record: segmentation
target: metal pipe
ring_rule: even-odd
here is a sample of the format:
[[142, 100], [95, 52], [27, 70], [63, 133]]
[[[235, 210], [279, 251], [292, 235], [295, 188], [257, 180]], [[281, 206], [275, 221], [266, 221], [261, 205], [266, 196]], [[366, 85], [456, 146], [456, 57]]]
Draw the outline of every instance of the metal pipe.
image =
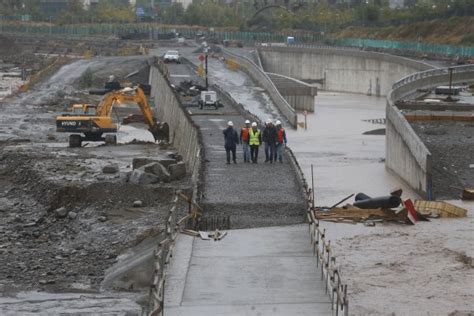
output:
[[353, 205], [360, 208], [365, 209], [386, 208], [394, 208], [398, 207], [401, 203], [401, 199], [399, 197], [395, 196], [383, 196], [385, 197], [380, 197], [372, 198], [356, 201]]

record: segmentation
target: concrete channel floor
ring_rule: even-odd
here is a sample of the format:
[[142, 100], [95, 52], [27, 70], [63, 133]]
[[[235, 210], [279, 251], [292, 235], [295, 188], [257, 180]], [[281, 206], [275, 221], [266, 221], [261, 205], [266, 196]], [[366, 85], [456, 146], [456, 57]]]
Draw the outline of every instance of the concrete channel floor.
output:
[[331, 315], [331, 304], [317, 268], [310, 244], [307, 224], [300, 225], [251, 229], [231, 230], [225, 238], [217, 242], [203, 240], [184, 235], [179, 236], [167, 275], [165, 291], [165, 315], [191, 315]]

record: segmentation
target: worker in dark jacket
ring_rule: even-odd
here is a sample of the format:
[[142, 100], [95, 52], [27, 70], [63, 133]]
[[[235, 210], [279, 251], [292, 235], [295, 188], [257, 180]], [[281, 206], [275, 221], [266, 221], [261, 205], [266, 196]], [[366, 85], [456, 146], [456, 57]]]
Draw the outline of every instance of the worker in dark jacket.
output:
[[227, 164], [230, 164], [230, 154], [232, 151], [232, 159], [234, 163], [238, 163], [236, 161], [236, 147], [239, 142], [239, 140], [238, 133], [234, 130], [232, 121], [227, 122], [227, 128], [223, 131], [225, 143], [226, 156], [227, 160]]
[[269, 118], [266, 122], [266, 126], [263, 131], [262, 136], [262, 138], [265, 143], [265, 154], [266, 158], [265, 162], [270, 162], [271, 164], [275, 158], [276, 160], [276, 150], [277, 132], [272, 122]]

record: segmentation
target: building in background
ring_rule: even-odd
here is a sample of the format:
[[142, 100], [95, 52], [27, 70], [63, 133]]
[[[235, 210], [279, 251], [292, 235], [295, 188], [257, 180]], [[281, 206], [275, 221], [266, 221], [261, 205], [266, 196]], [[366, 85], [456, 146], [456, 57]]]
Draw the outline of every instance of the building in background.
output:
[[[52, 16], [56, 16], [60, 11], [67, 9], [69, 4], [74, 0], [39, 0], [39, 5], [41, 10], [47, 14]], [[97, 6], [100, 1], [108, 1], [106, 0], [79, 0], [87, 11]], [[136, 0], [123, 0], [123, 4], [128, 4], [135, 7], [136, 3]]]
[[188, 9], [186, 8], [194, 1], [192, 0], [173, 0], [170, 2], [175, 3], [181, 3], [184, 9]]

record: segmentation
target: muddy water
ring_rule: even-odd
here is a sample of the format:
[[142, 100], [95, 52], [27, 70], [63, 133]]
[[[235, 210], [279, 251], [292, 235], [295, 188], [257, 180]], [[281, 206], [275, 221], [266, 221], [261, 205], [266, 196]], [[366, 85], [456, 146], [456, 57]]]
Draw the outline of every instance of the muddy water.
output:
[[[361, 95], [320, 92], [316, 99], [315, 113], [309, 114], [307, 118], [307, 129], [287, 130], [288, 136], [288, 143], [294, 152], [307, 178], [311, 183], [311, 165], [313, 164], [316, 201], [318, 205], [330, 206], [351, 193], [363, 192], [370, 196], [387, 195], [392, 188], [401, 187], [405, 190], [405, 197], [413, 197], [417, 196], [407, 186], [385, 170], [385, 135], [362, 135], [367, 131], [384, 128], [384, 124], [372, 123], [385, 117], [385, 99]], [[300, 115], [298, 121], [304, 122], [304, 116]]]

